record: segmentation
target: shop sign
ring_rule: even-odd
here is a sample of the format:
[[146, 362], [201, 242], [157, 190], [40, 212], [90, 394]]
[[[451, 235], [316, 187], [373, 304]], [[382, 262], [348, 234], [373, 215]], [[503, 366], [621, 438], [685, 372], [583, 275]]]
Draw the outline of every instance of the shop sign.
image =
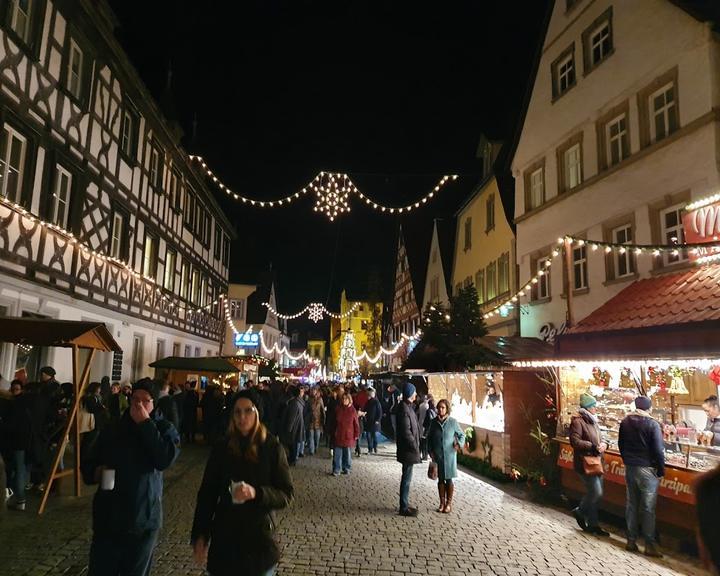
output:
[[[705, 243], [714, 242], [720, 240], [720, 202], [690, 211], [683, 216], [683, 226], [686, 243]], [[714, 247], [710, 248], [700, 248], [695, 252], [689, 253], [689, 259], [693, 261], [699, 258], [711, 256], [720, 254], [720, 247]]]
[[554, 324], [550, 322], [545, 324], [540, 328], [539, 332], [539, 336], [542, 341], [549, 343], [554, 343], [556, 337], [563, 334], [567, 328], [566, 323], [564, 320], [557, 329]]
[[[666, 466], [665, 475], [660, 481], [660, 485], [658, 489], [658, 494], [666, 498], [690, 504], [696, 504], [692, 488], [692, 484], [698, 473]], [[607, 452], [604, 457], [605, 480], [619, 484], [625, 485], [625, 467], [620, 455]], [[561, 443], [557, 463], [561, 467], [573, 470], [573, 449], [569, 444]]]
[[259, 333], [249, 332], [244, 332], [235, 334], [234, 342], [236, 347], [255, 347], [259, 345]]

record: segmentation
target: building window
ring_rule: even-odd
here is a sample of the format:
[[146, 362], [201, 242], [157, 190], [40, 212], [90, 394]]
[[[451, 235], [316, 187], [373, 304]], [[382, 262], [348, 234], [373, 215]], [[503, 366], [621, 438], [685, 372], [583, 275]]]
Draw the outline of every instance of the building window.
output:
[[572, 248], [573, 280], [573, 288], [575, 291], [585, 289], [588, 287], [587, 276], [587, 258], [586, 245], [581, 246], [576, 246]]
[[543, 258], [537, 260], [535, 268], [535, 274], [543, 273], [538, 276], [538, 281], [533, 288], [533, 300], [544, 300], [549, 299], [551, 294], [550, 289], [550, 270], [549, 266], [551, 262], [549, 258]]
[[165, 341], [160, 339], [159, 338], [156, 342], [156, 349], [155, 360], [159, 360], [165, 358]]
[[176, 262], [177, 256], [176, 252], [172, 250], [168, 250], [166, 253], [164, 275], [164, 279], [163, 284], [164, 288], [172, 292], [174, 291], [175, 275]]
[[492, 262], [487, 266], [485, 271], [486, 291], [486, 301], [491, 301], [497, 297], [497, 266], [496, 262]]
[[191, 297], [191, 301], [196, 304], [198, 304], [200, 299], [200, 272], [198, 269], [194, 269], [192, 275]]
[[133, 382], [141, 378], [144, 366], [143, 358], [144, 342], [144, 336], [135, 334], [133, 337], [133, 343], [131, 363], [131, 377]]
[[185, 345], [184, 348], [184, 357], [191, 357], [192, 349], [191, 345]]
[[112, 258], [121, 259], [123, 258], [123, 249], [122, 251], [123, 244], [124, 216], [120, 213], [116, 212], [113, 214], [110, 247], [110, 255]]
[[210, 244], [210, 238], [212, 225], [212, 221], [211, 216], [206, 211], [204, 215], [203, 240], [203, 244], [209, 248]]
[[472, 229], [472, 222], [470, 217], [465, 219], [464, 226], [464, 246], [463, 248], [465, 252], [471, 249]]
[[174, 342], [173, 345], [172, 355], [177, 358], [180, 354], [180, 343], [178, 342]]
[[540, 207], [545, 202], [544, 179], [544, 167], [539, 167], [528, 172], [525, 179], [526, 189], [526, 212]]
[[157, 189], [161, 188], [162, 176], [162, 167], [161, 154], [157, 147], [151, 145], [150, 150], [150, 185]]
[[571, 190], [580, 184], [582, 180], [582, 170], [581, 147], [579, 143], [573, 145], [563, 153], [564, 179], [564, 190]]
[[573, 8], [580, 3], [581, 0], [565, 0], [566, 6], [566, 11], [570, 11]]
[[136, 151], [135, 144], [135, 137], [137, 121], [134, 115], [129, 110], [125, 110], [123, 113], [121, 131], [121, 150], [124, 155], [129, 158], [133, 158]]
[[56, 169], [55, 182], [52, 200], [52, 205], [51, 222], [57, 226], [66, 229], [68, 221], [69, 208], [72, 180], [72, 175], [61, 165], [57, 164]]
[[502, 254], [498, 260], [498, 294], [501, 295], [510, 291], [510, 277], [509, 254], [508, 252]]
[[613, 166], [619, 163], [628, 157], [630, 152], [629, 147], [629, 140], [627, 122], [627, 115], [624, 113], [606, 123], [607, 158], [609, 166]]
[[438, 257], [438, 253], [437, 249], [432, 250], [431, 261], [433, 264], [437, 262]]
[[485, 284], [485, 277], [484, 270], [478, 270], [475, 275], [475, 284], [478, 296], [478, 301], [481, 305], [486, 301]]
[[183, 220], [185, 225], [188, 229], [192, 230], [194, 224], [195, 206], [195, 199], [193, 191], [190, 187], [185, 188], [184, 196], [185, 196], [183, 204]]
[[655, 92], [650, 96], [649, 105], [651, 113], [651, 120], [650, 124], [651, 138], [653, 142], [661, 140], [678, 129], [678, 119], [675, 84], [671, 82], [667, 84]]
[[222, 255], [222, 231], [220, 227], [216, 223], [214, 233], [214, 248], [213, 255], [214, 259], [219, 260]]
[[143, 264], [142, 272], [144, 276], [154, 278], [157, 270], [157, 238], [151, 235], [146, 233], [144, 245]]
[[245, 300], [231, 300], [230, 310], [231, 318], [241, 320], [245, 317]]
[[203, 307], [207, 304], [208, 300], [208, 286], [207, 279], [204, 275], [201, 279], [200, 293], [200, 297], [198, 302], [201, 307]]
[[82, 86], [83, 56], [83, 52], [75, 41], [71, 39], [70, 44], [68, 64], [67, 75], [67, 83], [66, 87], [68, 90], [75, 98], [80, 99], [82, 94]]
[[188, 292], [190, 280], [190, 266], [187, 261], [183, 261], [181, 269], [181, 276], [180, 295], [182, 299], [189, 300], [189, 296], [190, 296]]
[[31, 23], [31, 19], [33, 4], [33, 0], [11, 0], [9, 8], [10, 12], [9, 17], [10, 28], [14, 31], [23, 42], [28, 43], [30, 39]]
[[[634, 275], [635, 271], [635, 264], [633, 255], [631, 250], [626, 250], [621, 253], [619, 249], [614, 251], [616, 278]], [[622, 244], [629, 244], [633, 242], [633, 234], [631, 225], [624, 225], [612, 230], [613, 243]]]
[[493, 193], [486, 199], [486, 232], [492, 231], [495, 227], [495, 198]]
[[582, 37], [584, 57], [584, 71], [586, 75], [611, 55], [613, 51], [612, 6], [599, 17], [582, 33]]
[[[668, 245], [677, 244], [683, 244], [685, 241], [682, 220], [682, 216], [684, 205], [676, 205], [660, 212], [661, 224], [661, 232], [663, 243]], [[663, 252], [663, 262], [667, 265], [678, 263], [687, 260], [688, 256], [687, 250], [679, 250], [675, 252]]]
[[230, 250], [230, 241], [229, 237], [223, 234], [223, 257], [222, 261], [224, 266], [227, 267], [229, 266]]
[[552, 63], [551, 68], [553, 87], [553, 99], [559, 98], [572, 88], [576, 82], [576, 71], [574, 57], [574, 42]]
[[17, 203], [20, 199], [23, 181], [23, 169], [25, 161], [26, 147], [27, 139], [5, 124], [0, 142], [0, 193], [9, 200]]
[[438, 276], [434, 276], [431, 280], [430, 287], [430, 302], [439, 302], [439, 280]]

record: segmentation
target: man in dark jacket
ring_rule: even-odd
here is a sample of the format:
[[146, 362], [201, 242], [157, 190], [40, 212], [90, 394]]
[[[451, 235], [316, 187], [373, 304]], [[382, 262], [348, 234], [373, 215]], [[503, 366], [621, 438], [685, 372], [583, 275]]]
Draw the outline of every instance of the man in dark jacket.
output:
[[651, 400], [645, 396], [640, 396], [635, 399], [635, 412], [628, 414], [621, 422], [619, 431], [618, 444], [625, 467], [626, 495], [627, 551], [638, 551], [637, 542], [639, 528], [638, 519], [639, 513], [646, 546], [644, 554], [654, 557], [663, 556], [656, 547], [655, 528], [655, 509], [660, 478], [664, 476], [664, 446], [660, 424], [650, 416]]
[[280, 428], [280, 438], [288, 453], [288, 464], [291, 466], [295, 465], [299, 455], [300, 442], [303, 440], [303, 416], [304, 404], [301, 398], [301, 390], [297, 387], [293, 386], [289, 388], [290, 397], [283, 412]]
[[413, 465], [421, 462], [421, 456], [419, 447], [420, 437], [420, 430], [413, 404], [417, 396], [415, 386], [408, 382], [402, 388], [403, 398], [397, 407], [396, 416], [397, 434], [396, 432], [397, 459], [402, 465], [402, 471], [400, 491], [400, 505], [399, 514], [403, 516], [417, 516], [417, 508], [409, 507], [409, 494], [412, 477]]
[[30, 411], [31, 406], [29, 402], [31, 398], [24, 393], [22, 382], [14, 379], [11, 384], [11, 391], [12, 397], [4, 421], [3, 439], [7, 444], [7, 453], [9, 457], [7, 468], [8, 483], [14, 494], [8, 504], [8, 508], [24, 512], [26, 504], [25, 487], [27, 480], [27, 468], [32, 438], [32, 419]]
[[198, 394], [195, 388], [196, 381], [185, 381], [185, 394], [183, 402], [182, 433], [183, 437], [183, 441], [194, 444], [197, 425], [197, 410], [199, 402]]
[[376, 393], [374, 388], [368, 388], [368, 394], [369, 398], [365, 406], [365, 420], [366, 418], [365, 431], [367, 436], [368, 448], [368, 454], [374, 453], [377, 454], [377, 434], [379, 430], [383, 413], [381, 403], [376, 397]]
[[702, 405], [707, 417], [707, 422], [705, 430], [713, 433], [713, 437], [711, 443], [712, 446], [720, 446], [720, 403], [716, 395], [711, 395], [704, 400]]
[[175, 400], [170, 394], [170, 383], [166, 381], [161, 387], [155, 409], [159, 418], [161, 417], [170, 422], [178, 432], [180, 428], [180, 419]]
[[153, 553], [162, 520], [163, 471], [173, 463], [179, 454], [179, 436], [172, 424], [166, 420], [153, 421], [150, 416], [153, 410], [152, 384], [147, 378], [134, 383], [130, 407], [117, 422], [113, 422], [102, 431], [90, 454], [83, 464], [83, 475], [87, 483], [101, 483], [93, 502], [93, 537], [90, 552], [88, 576], [111, 574], [123, 576], [147, 575], [150, 571]]

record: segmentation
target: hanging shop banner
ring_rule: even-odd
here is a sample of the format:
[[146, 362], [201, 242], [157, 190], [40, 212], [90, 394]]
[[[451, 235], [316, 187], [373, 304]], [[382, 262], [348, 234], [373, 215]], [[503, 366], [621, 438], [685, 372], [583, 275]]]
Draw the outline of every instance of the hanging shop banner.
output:
[[[690, 210], [683, 217], [683, 225], [686, 243], [697, 243], [714, 242], [720, 240], [720, 202]], [[695, 252], [690, 251], [689, 258], [691, 261], [712, 256], [720, 255], [720, 247], [713, 247], [705, 249], [700, 248]]]
[[[695, 499], [692, 489], [692, 484], [698, 473], [687, 470], [666, 466], [665, 475], [661, 480], [658, 490], [658, 494], [666, 498], [690, 504], [695, 504]], [[625, 485], [625, 467], [620, 455], [606, 451], [604, 459], [605, 480], [619, 484]], [[573, 470], [573, 447], [561, 441], [557, 464], [561, 467]]]

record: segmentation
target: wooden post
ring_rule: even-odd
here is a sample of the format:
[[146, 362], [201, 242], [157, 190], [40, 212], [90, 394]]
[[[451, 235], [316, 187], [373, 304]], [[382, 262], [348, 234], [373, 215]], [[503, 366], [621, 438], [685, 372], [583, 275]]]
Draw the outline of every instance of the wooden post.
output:
[[[72, 351], [73, 375], [74, 380], [75, 396], [71, 410], [67, 417], [67, 421], [64, 428], [61, 442], [55, 455], [46, 483], [46, 488], [41, 501], [38, 512], [38, 516], [44, 512], [53, 481], [74, 474], [75, 478], [75, 496], [81, 496], [80, 451], [80, 435], [77, 423], [77, 413], [82, 393], [86, 386], [92, 361], [96, 350], [90, 348], [90, 353], [80, 376], [79, 373], [79, 348], [73, 344]], [[75, 462], [72, 469], [57, 472], [58, 465], [64, 448], [68, 442], [70, 432], [74, 425], [75, 451]]]
[[574, 325], [574, 319], [572, 305], [572, 293], [573, 285], [571, 276], [573, 271], [572, 266], [572, 240], [566, 238], [564, 242], [564, 259], [565, 279], [566, 311], [566, 327], [568, 329]]

